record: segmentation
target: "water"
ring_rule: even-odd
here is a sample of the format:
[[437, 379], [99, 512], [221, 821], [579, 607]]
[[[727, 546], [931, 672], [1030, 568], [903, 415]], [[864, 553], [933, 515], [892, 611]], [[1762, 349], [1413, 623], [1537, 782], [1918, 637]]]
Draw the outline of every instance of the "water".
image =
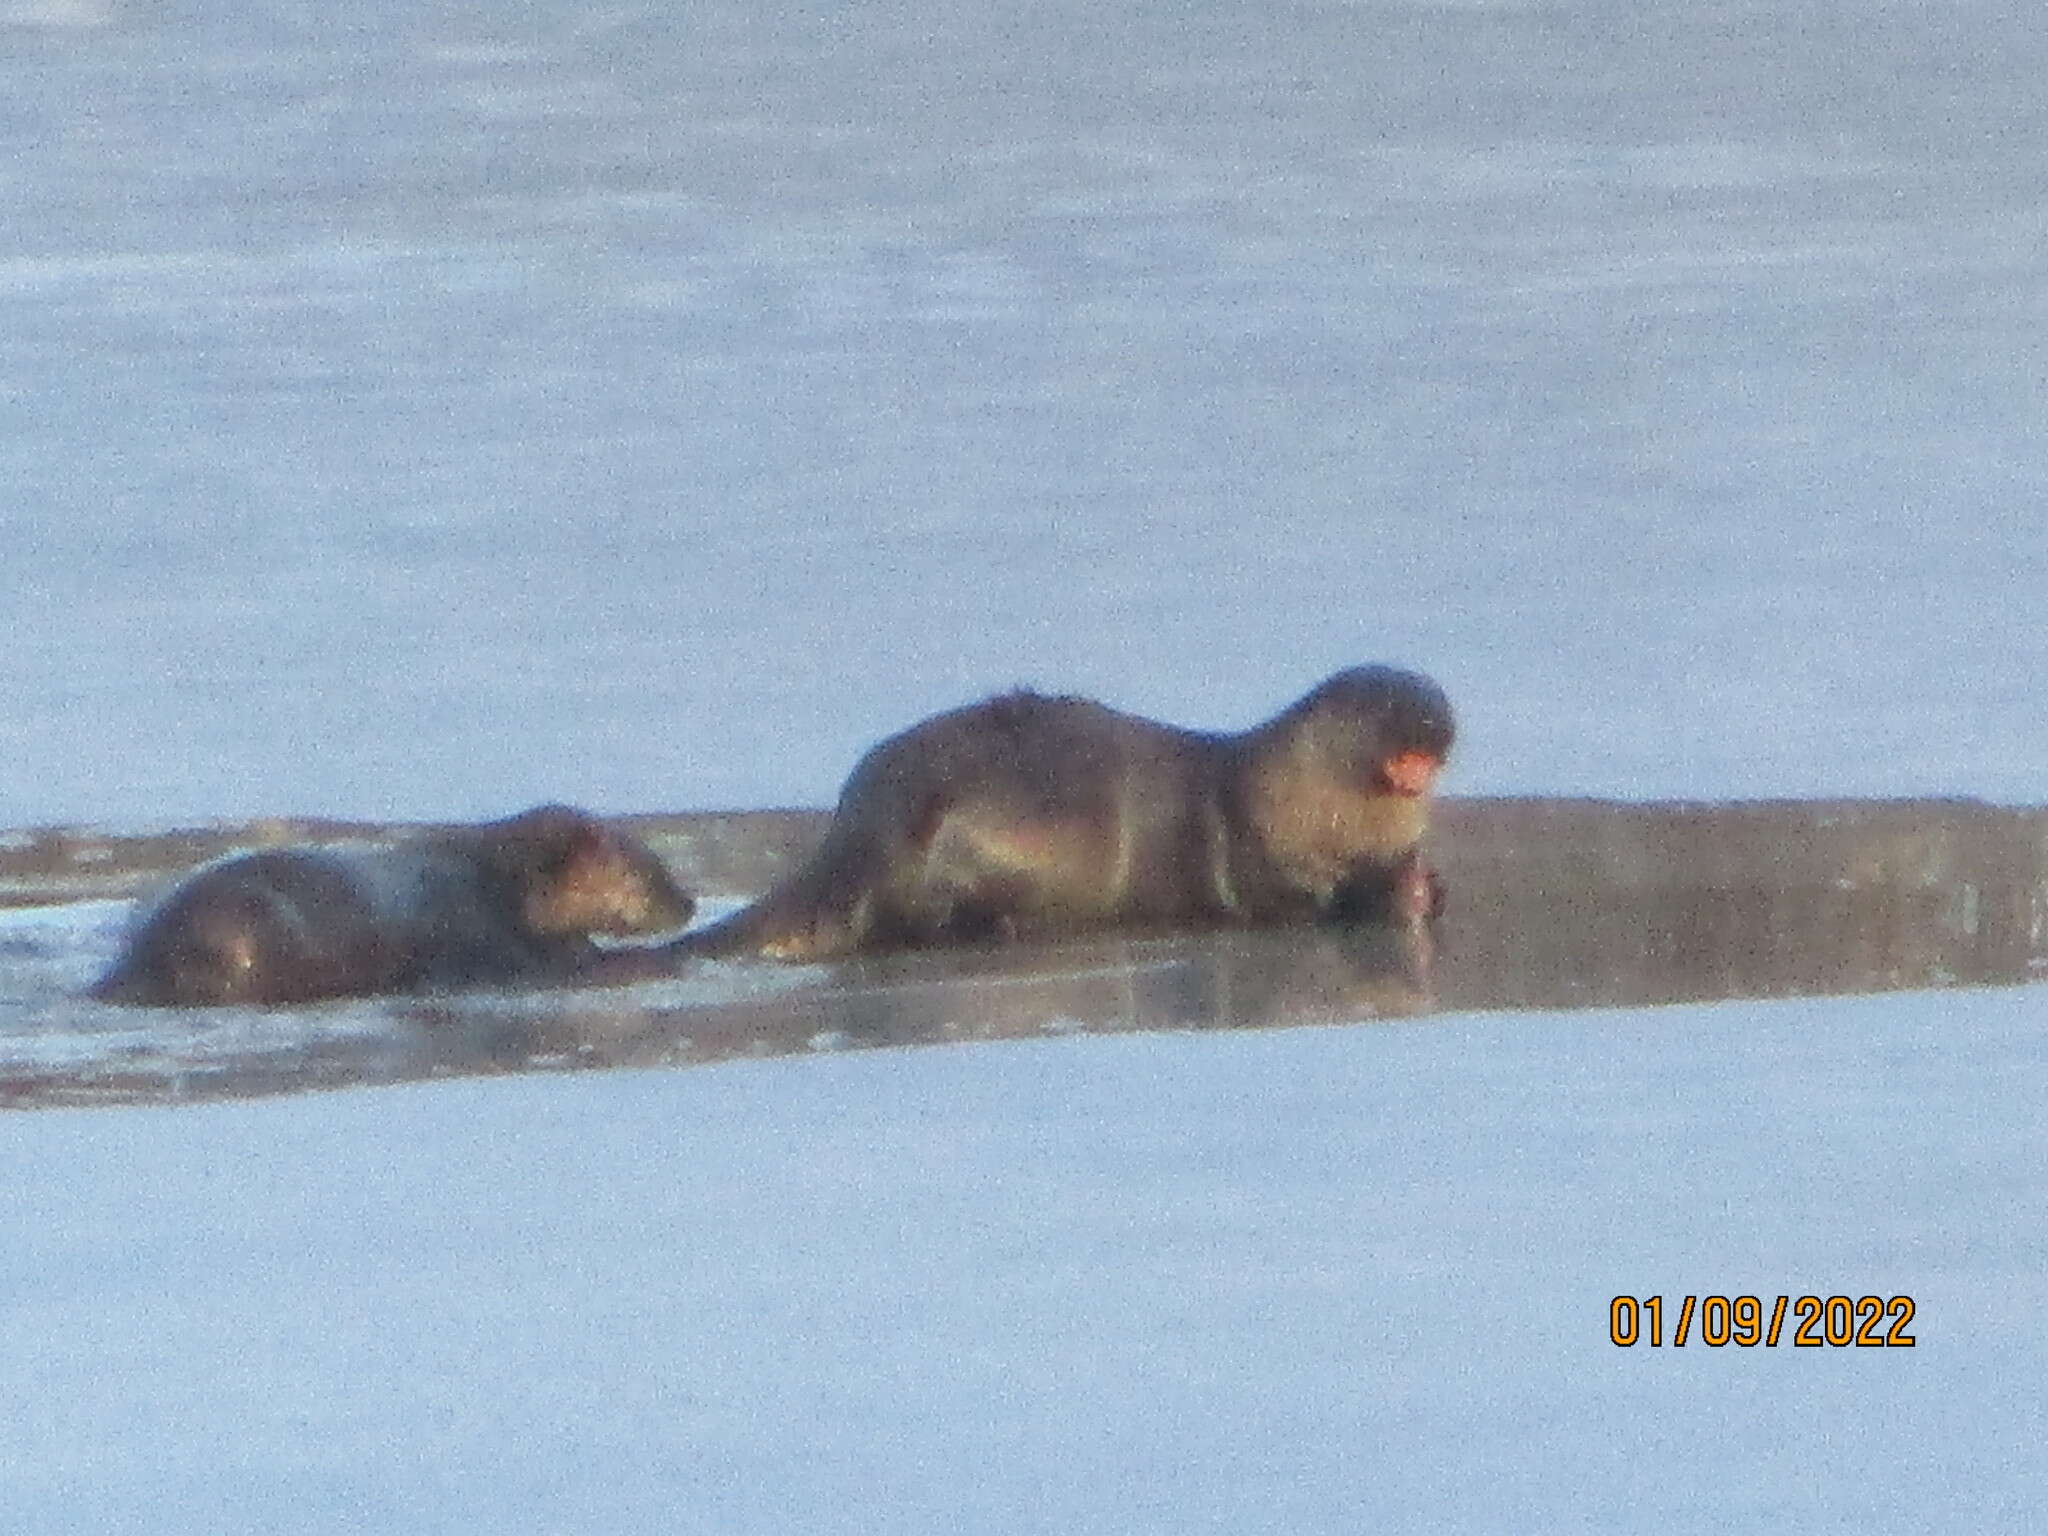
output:
[[[1109, 937], [1061, 945], [936, 952], [811, 966], [701, 962], [651, 973], [633, 956], [626, 985], [343, 1001], [309, 1008], [113, 1008], [78, 996], [117, 954], [128, 909], [120, 900], [80, 900], [0, 912], [0, 1107], [177, 1102], [463, 1075], [683, 1065], [874, 1046], [947, 1044], [1082, 1033], [1293, 1027], [1465, 1012], [1603, 1007], [2027, 984], [2048, 973], [2048, 814], [1949, 802], [1626, 805], [1546, 799], [1457, 801], [1443, 806], [1433, 847], [1453, 902], [1430, 932], [1303, 927], [1269, 932]], [[822, 816], [654, 817], [640, 828], [696, 890], [756, 890], [816, 839]], [[0, 853], [0, 887], [77, 897], [126, 890], [157, 866], [210, 852], [203, 838], [52, 837]], [[216, 834], [216, 844], [254, 841], [245, 829]], [[706, 903], [707, 919], [735, 905], [730, 895]]]
[[1023, 681], [1198, 725], [1243, 726], [1340, 664], [1386, 657], [1436, 672], [1465, 712], [1458, 790], [1692, 796], [1965, 793], [2023, 802], [2042, 796], [2043, 377], [2048, 344], [2048, 134], [2037, 104], [2048, 39], [2009, 7], [1569, 3], [927, 6], [313, 6], [15, 0], [0, 17], [0, 372], [11, 428], [1, 441], [0, 828], [69, 821], [150, 829], [216, 816], [475, 817], [554, 797], [618, 811], [825, 803], [861, 746], [925, 712]]

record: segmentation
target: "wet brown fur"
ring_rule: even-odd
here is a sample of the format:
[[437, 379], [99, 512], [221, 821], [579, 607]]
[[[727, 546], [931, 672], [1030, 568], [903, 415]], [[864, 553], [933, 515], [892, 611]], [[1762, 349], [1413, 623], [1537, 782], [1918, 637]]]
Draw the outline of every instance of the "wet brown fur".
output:
[[177, 885], [139, 919], [120, 960], [91, 991], [105, 1001], [156, 1005], [269, 1004], [469, 986], [573, 979], [597, 952], [591, 934], [640, 935], [670, 931], [685, 924], [695, 904], [641, 840], [570, 807], [545, 806], [501, 821], [429, 834], [386, 849], [294, 847], [238, 855], [205, 867]]
[[1395, 792], [1385, 777], [1389, 759], [1408, 750], [1442, 761], [1454, 735], [1449, 703], [1429, 679], [1385, 667], [1338, 672], [1274, 719], [1239, 735], [1198, 733], [1122, 713], [1085, 699], [1018, 692], [941, 714], [877, 745], [853, 770], [822, 844], [807, 862], [752, 906], [677, 943], [684, 954], [761, 954], [792, 961], [947, 943], [1043, 938], [1106, 928], [1158, 930], [1316, 920], [1420, 920], [1436, 902], [1434, 879], [1419, 861], [1429, 799]]

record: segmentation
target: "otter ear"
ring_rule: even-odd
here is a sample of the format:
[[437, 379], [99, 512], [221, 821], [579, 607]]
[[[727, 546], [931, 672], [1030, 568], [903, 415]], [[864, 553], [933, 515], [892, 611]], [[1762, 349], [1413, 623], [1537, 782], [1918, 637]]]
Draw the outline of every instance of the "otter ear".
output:
[[529, 809], [497, 824], [511, 839], [513, 846], [524, 849], [521, 861], [538, 868], [558, 868], [604, 847], [610, 836], [601, 821], [576, 808], [552, 802]]
[[501, 825], [526, 837], [566, 841], [574, 830], [591, 823], [592, 818], [578, 809], [559, 803], [547, 803], [530, 808], [507, 819]]

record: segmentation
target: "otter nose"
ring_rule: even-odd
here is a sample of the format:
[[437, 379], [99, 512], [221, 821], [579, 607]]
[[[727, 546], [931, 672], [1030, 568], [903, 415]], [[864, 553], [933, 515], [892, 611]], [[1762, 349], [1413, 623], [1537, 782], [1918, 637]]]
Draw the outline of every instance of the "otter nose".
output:
[[1389, 788], [1402, 795], [1422, 795], [1429, 791], [1442, 764], [1437, 758], [1423, 751], [1411, 750], [1395, 754], [1383, 764], [1382, 774]]

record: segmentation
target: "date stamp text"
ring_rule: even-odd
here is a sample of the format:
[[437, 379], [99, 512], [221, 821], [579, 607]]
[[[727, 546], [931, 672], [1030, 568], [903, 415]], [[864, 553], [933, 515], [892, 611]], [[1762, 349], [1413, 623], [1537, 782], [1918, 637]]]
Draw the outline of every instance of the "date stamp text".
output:
[[1779, 1295], [1772, 1299], [1749, 1295], [1728, 1296], [1687, 1294], [1668, 1310], [1663, 1296], [1615, 1296], [1610, 1303], [1610, 1341], [1617, 1346], [1683, 1347], [1694, 1341], [1711, 1348], [1791, 1345], [1795, 1347], [1914, 1347], [1916, 1340], [1907, 1330], [1917, 1309], [1911, 1296]]

